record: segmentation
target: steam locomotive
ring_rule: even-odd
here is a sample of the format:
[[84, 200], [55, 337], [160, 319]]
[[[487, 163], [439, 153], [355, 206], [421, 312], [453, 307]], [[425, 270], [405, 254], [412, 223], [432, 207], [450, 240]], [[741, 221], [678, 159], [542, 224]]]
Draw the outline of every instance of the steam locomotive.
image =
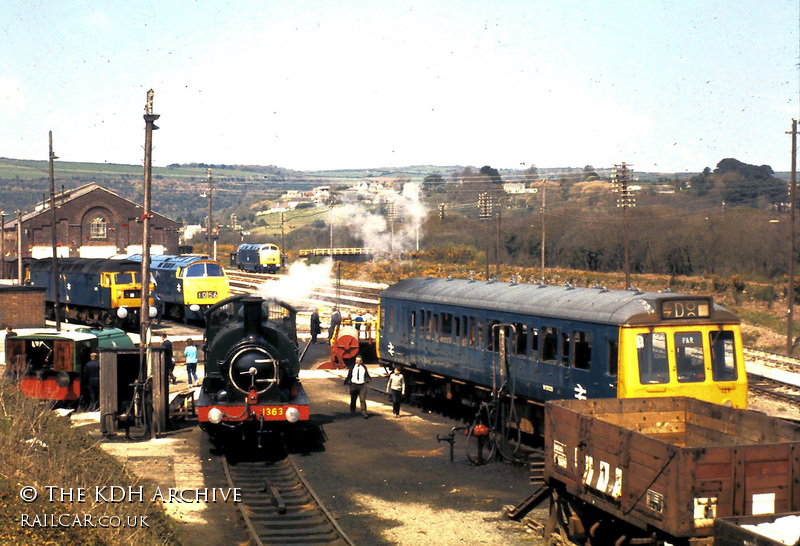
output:
[[205, 374], [197, 403], [199, 425], [219, 444], [225, 444], [243, 439], [249, 443], [253, 439], [262, 447], [262, 437], [269, 433], [302, 433], [309, 425], [309, 400], [299, 379], [300, 366], [296, 330], [296, 309], [283, 302], [244, 294], [230, 297], [211, 307], [206, 313], [205, 348], [206, 359]]

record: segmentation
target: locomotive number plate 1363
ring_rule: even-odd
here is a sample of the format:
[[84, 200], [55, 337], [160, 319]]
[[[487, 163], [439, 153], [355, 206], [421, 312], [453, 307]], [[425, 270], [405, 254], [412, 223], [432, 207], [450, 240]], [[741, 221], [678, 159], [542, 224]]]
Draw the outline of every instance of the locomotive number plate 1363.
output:
[[668, 300], [661, 302], [661, 320], [669, 320], [695, 318], [710, 318], [712, 305], [710, 299], [687, 299], [683, 300]]
[[265, 407], [261, 409], [261, 414], [265, 417], [282, 417], [284, 414], [284, 408], [279, 406], [280, 407]]

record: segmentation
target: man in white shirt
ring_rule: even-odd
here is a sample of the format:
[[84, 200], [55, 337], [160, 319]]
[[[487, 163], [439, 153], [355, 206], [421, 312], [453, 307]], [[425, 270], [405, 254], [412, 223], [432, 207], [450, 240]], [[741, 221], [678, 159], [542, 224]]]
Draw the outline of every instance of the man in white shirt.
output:
[[350, 412], [354, 414], [356, 410], [356, 398], [360, 401], [361, 412], [364, 418], [368, 418], [366, 402], [366, 395], [367, 387], [371, 380], [369, 373], [363, 362], [362, 356], [356, 356], [354, 365], [349, 371], [344, 383], [350, 386]]

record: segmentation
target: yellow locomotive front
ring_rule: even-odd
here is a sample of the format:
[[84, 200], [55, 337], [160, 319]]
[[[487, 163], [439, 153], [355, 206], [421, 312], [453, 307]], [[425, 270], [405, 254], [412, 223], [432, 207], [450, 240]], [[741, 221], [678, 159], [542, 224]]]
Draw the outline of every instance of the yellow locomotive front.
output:
[[220, 263], [212, 260], [203, 260], [195, 262], [179, 271], [179, 276], [182, 280], [183, 304], [189, 310], [188, 314], [198, 314], [197, 318], [202, 317], [202, 313], [212, 305], [230, 296], [229, 279]]
[[[130, 315], [136, 315], [140, 311], [141, 305], [141, 294], [142, 290], [141, 275], [139, 271], [131, 270], [127, 271], [102, 273], [100, 282], [101, 286], [110, 290], [111, 298], [111, 307], [120, 319], [124, 319]], [[156, 286], [151, 282], [149, 294], [149, 306], [155, 310], [153, 294]]]
[[666, 300], [659, 302], [658, 321], [647, 325], [624, 325], [620, 328], [619, 343], [618, 397], [623, 398], [638, 398], [668, 396], [686, 396], [737, 408], [747, 408], [747, 380], [739, 322], [732, 314], [719, 308], [715, 310], [710, 298], [694, 298], [680, 301]]

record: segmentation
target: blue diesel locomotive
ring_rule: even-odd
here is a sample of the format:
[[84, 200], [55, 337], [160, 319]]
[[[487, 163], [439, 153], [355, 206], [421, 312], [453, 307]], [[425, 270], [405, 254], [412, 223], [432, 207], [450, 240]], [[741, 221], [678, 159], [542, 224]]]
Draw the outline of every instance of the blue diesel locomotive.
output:
[[[84, 324], [112, 325], [123, 329], [137, 329], [140, 320], [141, 296], [141, 264], [130, 260], [102, 259], [72, 257], [57, 259], [59, 295], [59, 304], [65, 318]], [[33, 286], [46, 287], [46, 300], [50, 316], [53, 316], [55, 293], [53, 285], [53, 258], [27, 261], [27, 282]], [[151, 315], [156, 311], [153, 307]]]
[[526, 432], [541, 434], [544, 403], [549, 400], [572, 398], [639, 398], [669, 396], [686, 396], [745, 409], [748, 390], [738, 318], [724, 308], [714, 305], [711, 298], [668, 293], [646, 293], [636, 290], [620, 290], [430, 278], [413, 278], [400, 281], [380, 294], [378, 353], [384, 366], [400, 366], [418, 393], [460, 401], [469, 406], [497, 395], [520, 416], [519, 427]]
[[238, 248], [236, 255], [236, 266], [241, 270], [253, 272], [258, 272], [277, 273], [281, 268], [285, 267], [286, 255], [282, 254], [278, 246], [274, 244], [241, 244]]

